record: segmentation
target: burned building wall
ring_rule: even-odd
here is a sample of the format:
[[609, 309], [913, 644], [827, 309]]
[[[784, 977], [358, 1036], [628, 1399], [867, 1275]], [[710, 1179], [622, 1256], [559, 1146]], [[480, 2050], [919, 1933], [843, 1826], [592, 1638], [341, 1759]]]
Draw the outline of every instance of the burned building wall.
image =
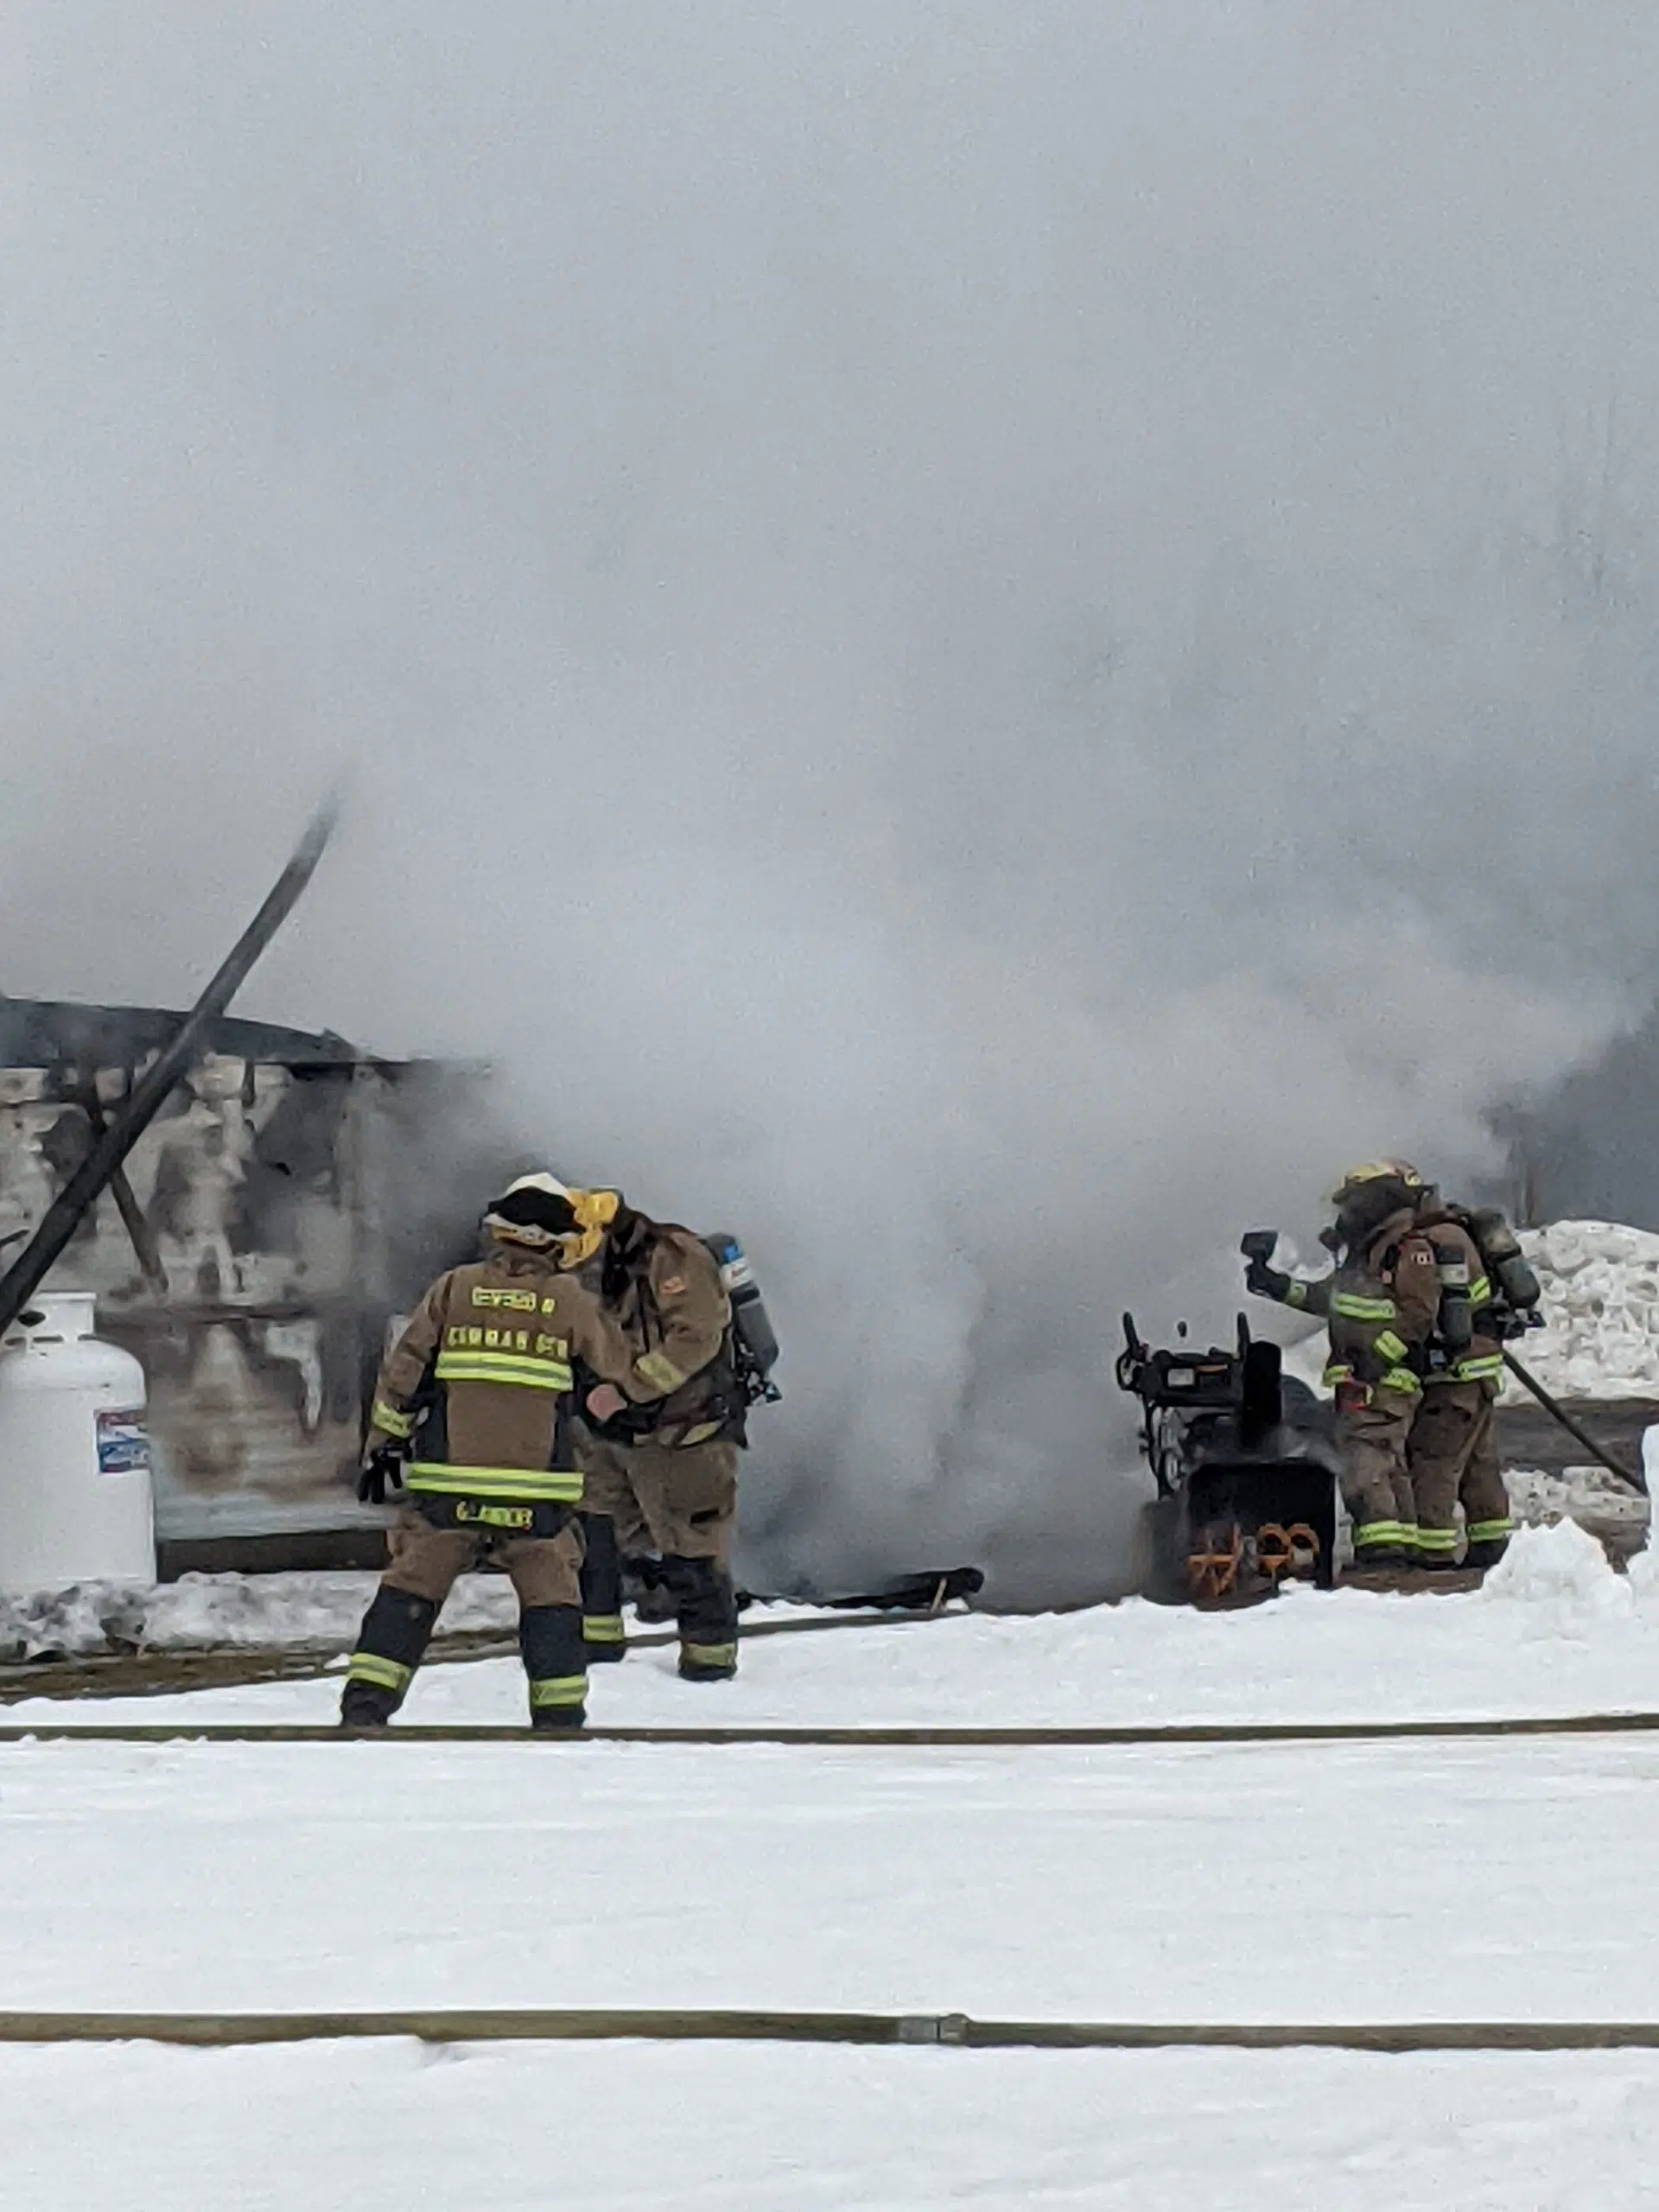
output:
[[[383, 1517], [357, 1506], [353, 1484], [365, 1400], [391, 1321], [471, 1236], [481, 1189], [499, 1169], [505, 1148], [489, 1119], [484, 1071], [365, 1058], [339, 1039], [228, 1020], [129, 1155], [124, 1184], [105, 1192], [84, 1220], [45, 1287], [94, 1291], [100, 1333], [137, 1356], [149, 1378], [160, 1537], [165, 1541], [378, 1525]], [[0, 1240], [15, 1254], [178, 1017], [146, 1010], [86, 1008], [0, 1001]]]

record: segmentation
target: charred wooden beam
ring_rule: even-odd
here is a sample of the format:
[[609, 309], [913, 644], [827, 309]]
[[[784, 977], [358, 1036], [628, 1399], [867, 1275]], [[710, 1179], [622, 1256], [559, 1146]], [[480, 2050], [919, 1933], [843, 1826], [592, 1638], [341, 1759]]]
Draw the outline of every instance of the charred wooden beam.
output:
[[12, 1325], [69, 1243], [82, 1218], [114, 1178], [148, 1125], [199, 1055], [205, 1034], [229, 1004], [307, 887], [331, 836], [338, 814], [332, 801], [318, 811], [264, 903], [198, 1001], [54, 1199], [30, 1240], [0, 1281], [0, 1337]]

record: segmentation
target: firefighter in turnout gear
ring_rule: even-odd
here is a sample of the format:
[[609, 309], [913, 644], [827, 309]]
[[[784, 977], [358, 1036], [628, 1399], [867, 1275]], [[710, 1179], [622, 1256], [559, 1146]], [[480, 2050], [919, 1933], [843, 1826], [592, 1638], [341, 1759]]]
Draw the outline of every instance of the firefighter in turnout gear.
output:
[[1352, 1522], [1355, 1563], [1364, 1567], [1416, 1565], [1419, 1558], [1419, 1523], [1408, 1452], [1440, 1309], [1440, 1277], [1432, 1236], [1419, 1223], [1428, 1194], [1421, 1174], [1406, 1161], [1368, 1161], [1346, 1174], [1333, 1196], [1337, 1220], [1324, 1238], [1338, 1256], [1335, 1272], [1316, 1281], [1294, 1279], [1254, 1257], [1245, 1278], [1250, 1291], [1326, 1319], [1331, 1341], [1325, 1382], [1333, 1390], [1344, 1496]]
[[1466, 1547], [1463, 1565], [1486, 1569], [1503, 1556], [1513, 1527], [1496, 1444], [1494, 1408], [1503, 1370], [1502, 1325], [1496, 1303], [1499, 1287], [1491, 1279], [1484, 1255], [1463, 1210], [1429, 1206], [1420, 1216], [1420, 1224], [1433, 1245], [1440, 1287], [1439, 1323], [1424, 1380], [1423, 1397], [1409, 1434], [1408, 1461], [1417, 1510], [1419, 1564], [1433, 1569], [1456, 1566], [1455, 1507], [1461, 1501], [1465, 1512]]
[[604, 1310], [640, 1348], [623, 1388], [588, 1392], [575, 1431], [576, 1463], [583, 1473], [588, 1556], [583, 1579], [584, 1632], [591, 1661], [624, 1656], [619, 1527], [625, 1537], [645, 1533], [658, 1558], [656, 1573], [677, 1606], [682, 1677], [696, 1681], [727, 1680], [737, 1668], [737, 1609], [729, 1565], [745, 1404], [728, 1355], [732, 1309], [719, 1263], [702, 1239], [688, 1229], [649, 1219], [611, 1190], [573, 1192], [584, 1228], [595, 1241], [594, 1268]]
[[[1449, 1569], [1459, 1565], [1455, 1508], [1464, 1507], [1465, 1548], [1461, 1565], [1484, 1570], [1502, 1557], [1514, 1528], [1496, 1445], [1494, 1408], [1503, 1367], [1503, 1341], [1511, 1308], [1503, 1281], [1504, 1249], [1519, 1252], [1503, 1217], [1445, 1205], [1408, 1163], [1384, 1160], [1352, 1170], [1336, 1195], [1338, 1222], [1326, 1238], [1343, 1255], [1335, 1274], [1317, 1282], [1292, 1279], [1253, 1255], [1246, 1284], [1259, 1294], [1329, 1318], [1338, 1439], [1351, 1478], [1346, 1488], [1358, 1563]], [[1385, 1483], [1395, 1501], [1397, 1528], [1378, 1529]], [[1483, 1236], [1498, 1256], [1489, 1268]]]
[[535, 1174], [517, 1180], [484, 1217], [488, 1256], [442, 1274], [428, 1291], [382, 1367], [370, 1420], [359, 1497], [384, 1503], [388, 1483], [407, 1493], [388, 1538], [389, 1564], [361, 1627], [342, 1695], [341, 1726], [381, 1729], [401, 1704], [449, 1589], [459, 1574], [491, 1554], [510, 1575], [520, 1602], [520, 1638], [533, 1728], [570, 1729], [585, 1719], [586, 1667], [580, 1598], [582, 1479], [570, 1446], [574, 1361], [599, 1376], [627, 1381], [639, 1349], [570, 1272], [582, 1245], [572, 1198], [550, 1175]]

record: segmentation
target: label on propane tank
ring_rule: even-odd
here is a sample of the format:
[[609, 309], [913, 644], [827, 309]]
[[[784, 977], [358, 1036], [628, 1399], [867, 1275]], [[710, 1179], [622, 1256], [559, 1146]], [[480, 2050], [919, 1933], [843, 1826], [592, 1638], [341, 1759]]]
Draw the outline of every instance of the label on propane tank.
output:
[[149, 1446], [142, 1409], [98, 1408], [96, 1414], [98, 1461], [101, 1474], [115, 1475], [149, 1471], [150, 1465]]

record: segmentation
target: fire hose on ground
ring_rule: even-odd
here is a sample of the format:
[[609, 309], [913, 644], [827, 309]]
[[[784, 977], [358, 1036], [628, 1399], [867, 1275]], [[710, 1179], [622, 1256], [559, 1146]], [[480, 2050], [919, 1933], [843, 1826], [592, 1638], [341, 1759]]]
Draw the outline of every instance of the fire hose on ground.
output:
[[1649, 1495], [1644, 1471], [1628, 1469], [1592, 1436], [1507, 1348], [1502, 1352], [1504, 1365], [1560, 1426], [1599, 1464], [1640, 1496]]
[[1659, 2022], [1187, 2023], [978, 2019], [962, 2012], [892, 2013], [722, 2009], [458, 2009], [294, 2013], [79, 2012], [0, 2012], [0, 2044], [105, 2044], [135, 2041], [209, 2049], [347, 2039], [409, 2038], [435, 2045], [526, 2041], [721, 2041], [996, 2049], [1147, 2050], [1212, 2048], [1268, 2052], [1322, 2049], [1386, 2054], [1430, 2052], [1550, 2052], [1659, 2049]]
[[159, 1745], [442, 1745], [523, 1742], [555, 1751], [581, 1746], [654, 1745], [693, 1747], [830, 1748], [846, 1750], [1043, 1750], [1319, 1745], [1376, 1742], [1600, 1736], [1659, 1733], [1659, 1711], [1633, 1711], [1557, 1715], [1308, 1722], [1213, 1722], [1103, 1726], [798, 1726], [762, 1723], [724, 1726], [624, 1725], [540, 1732], [518, 1724], [395, 1723], [385, 1731], [353, 1732], [329, 1722], [29, 1723], [0, 1726], [0, 1746], [71, 1743]]

